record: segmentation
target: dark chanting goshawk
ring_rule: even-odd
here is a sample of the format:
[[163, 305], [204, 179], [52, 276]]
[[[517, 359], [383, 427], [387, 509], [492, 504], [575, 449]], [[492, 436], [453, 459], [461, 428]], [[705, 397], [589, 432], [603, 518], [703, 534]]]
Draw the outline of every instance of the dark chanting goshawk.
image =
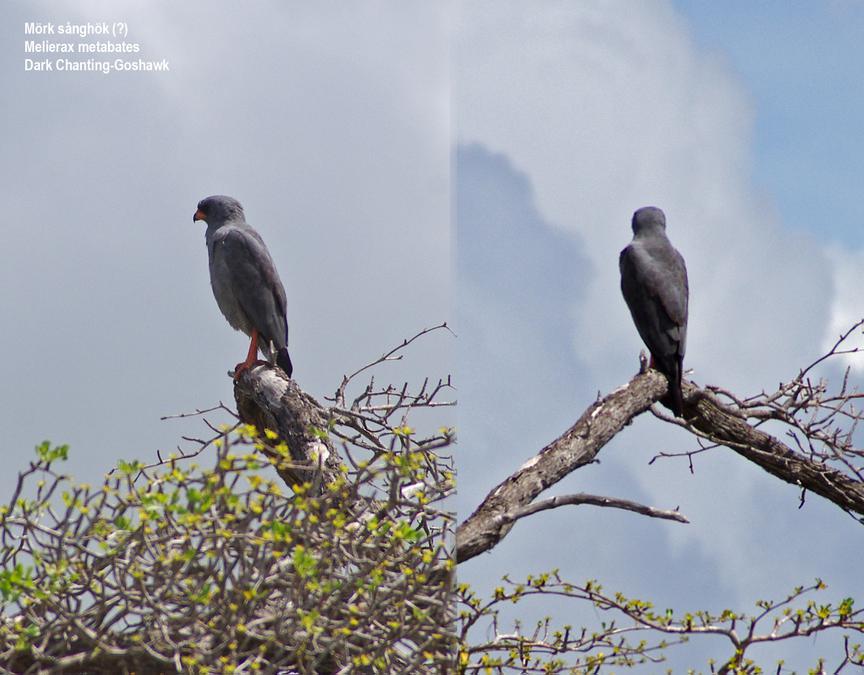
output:
[[286, 314], [286, 295], [273, 261], [259, 233], [245, 222], [245, 216], [241, 204], [232, 197], [217, 195], [200, 200], [192, 221], [204, 220], [207, 225], [205, 237], [208, 250], [211, 286], [219, 308], [232, 327], [243, 332], [252, 338], [246, 360], [235, 367], [235, 379], [245, 370], [255, 364], [258, 351], [274, 362], [290, 377], [293, 370], [287, 347], [288, 333]]
[[683, 401], [681, 381], [686, 341], [688, 309], [688, 280], [684, 259], [667, 238], [665, 214], [658, 207], [649, 206], [638, 209], [632, 217], [633, 240], [620, 254], [621, 289], [639, 334], [651, 353], [651, 366], [665, 374], [669, 381], [669, 394], [664, 400], [677, 417], [683, 417]]

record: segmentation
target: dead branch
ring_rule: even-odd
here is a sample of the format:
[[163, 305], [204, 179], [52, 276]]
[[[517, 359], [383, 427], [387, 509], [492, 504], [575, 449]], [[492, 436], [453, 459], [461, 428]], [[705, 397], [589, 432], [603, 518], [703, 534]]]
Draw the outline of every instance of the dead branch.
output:
[[709, 392], [686, 381], [685, 386], [685, 397], [692, 402], [688, 409], [688, 424], [713, 441], [725, 445], [781, 480], [819, 495], [847, 511], [864, 516], [864, 482], [858, 477], [854, 477], [794, 450], [771, 435], [748, 424], [745, 413], [723, 405]]
[[[332, 481], [338, 475], [340, 458], [326, 432], [331, 420], [327, 412], [314, 398], [300, 389], [298, 385], [279, 369], [268, 365], [260, 365], [243, 372], [235, 382], [235, 398], [240, 419], [258, 428], [263, 439], [267, 438], [265, 428], [276, 434], [270, 439], [272, 443], [264, 448], [265, 452], [279, 460], [276, 466], [277, 472], [290, 487], [307, 482], [320, 486]], [[286, 443], [290, 455], [288, 459], [278, 452], [277, 447], [280, 442]]]
[[683, 523], [689, 523], [688, 519], [676, 510], [662, 510], [640, 504], [631, 500], [580, 493], [556, 496], [524, 506], [514, 511], [503, 514], [501, 518], [503, 522], [510, 523], [538, 512], [570, 505], [589, 505], [614, 508], [635, 512], [645, 516], [671, 520]]
[[[399, 353], [415, 341], [429, 333], [444, 329], [455, 335], [446, 322], [422, 330], [411, 337], [406, 339], [376, 359], [362, 366], [349, 375], [344, 376], [333, 398], [327, 400], [332, 400], [340, 407], [345, 408], [345, 390], [349, 383], [362, 373], [384, 362], [402, 360], [403, 355]], [[375, 385], [372, 379], [366, 389], [366, 393], [370, 393]]]
[[[824, 386], [814, 387], [797, 377], [781, 396], [765, 395], [762, 408], [757, 408], [755, 400], [732, 407], [723, 404], [714, 394], [687, 381], [683, 383], [686, 421], [679, 423], [714, 443], [725, 445], [781, 480], [824, 497], [846, 511], [864, 517], [864, 484], [860, 468], [853, 467], [847, 458], [860, 453], [852, 447], [851, 431], [828, 427], [825, 415], [819, 415], [818, 410], [827, 410], [832, 425], [838, 414], [855, 423], [861, 414], [851, 406], [860, 395], [843, 384], [839, 395], [826, 396]], [[457, 529], [457, 562], [463, 562], [494, 547], [508, 533], [516, 519], [512, 515], [523, 517], [542, 509], [527, 508], [540, 493], [573, 471], [593, 461], [599, 451], [624, 427], [666, 393], [667, 382], [660, 372], [650, 370], [635, 376], [629, 383], [589, 406], [574, 425], [490, 492], [477, 509]], [[766, 418], [765, 409], [771, 410], [773, 419], [786, 422], [811, 442], [806, 452], [796, 451], [773, 436], [757, 428]], [[798, 422], [797, 412], [815, 409], [816, 422]], [[829, 454], [850, 470], [846, 471], [827, 465]], [[817, 453], [811, 443], [818, 442], [829, 449], [830, 453]]]
[[629, 383], [589, 406], [576, 423], [557, 439], [545, 447], [513, 474], [491, 491], [480, 505], [457, 529], [456, 560], [461, 563], [494, 547], [512, 528], [514, 522], [506, 522], [503, 516], [529, 504], [543, 491], [580, 467], [592, 462], [599, 451], [635, 417], [646, 410], [667, 392], [667, 379], [657, 371], [650, 370], [633, 378]]

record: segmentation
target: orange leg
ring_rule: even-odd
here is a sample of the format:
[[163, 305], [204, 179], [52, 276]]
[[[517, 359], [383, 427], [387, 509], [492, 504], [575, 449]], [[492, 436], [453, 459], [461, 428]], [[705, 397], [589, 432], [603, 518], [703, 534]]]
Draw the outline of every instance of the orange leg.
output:
[[250, 345], [245, 362], [238, 363], [235, 367], [234, 374], [234, 378], [237, 379], [241, 373], [248, 369], [255, 364], [258, 350], [258, 334], [257, 330], [253, 329], [252, 332]]

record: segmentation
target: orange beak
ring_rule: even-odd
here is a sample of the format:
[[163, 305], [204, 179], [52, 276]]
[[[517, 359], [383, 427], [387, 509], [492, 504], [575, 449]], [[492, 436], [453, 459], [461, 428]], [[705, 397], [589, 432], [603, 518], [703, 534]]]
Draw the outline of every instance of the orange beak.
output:
[[206, 219], [206, 215], [199, 209], [198, 209], [193, 216], [193, 222], [200, 220], [204, 220]]

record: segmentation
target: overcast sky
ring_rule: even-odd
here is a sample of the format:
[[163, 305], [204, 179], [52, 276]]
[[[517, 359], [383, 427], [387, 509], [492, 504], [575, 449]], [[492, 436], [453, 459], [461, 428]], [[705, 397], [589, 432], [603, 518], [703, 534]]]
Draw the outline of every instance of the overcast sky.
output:
[[[638, 368], [639, 339], [620, 294], [617, 256], [630, 239], [630, 218], [635, 208], [652, 203], [666, 210], [670, 238], [688, 262], [691, 294], [689, 340], [685, 365], [696, 382], [724, 386], [745, 395], [772, 388], [818, 356], [843, 326], [864, 315], [860, 185], [864, 164], [860, 122], [864, 115], [864, 89], [859, 76], [864, 9], [859, 3], [772, 3], [646, 2], [465, 2], [459, 14], [453, 95], [457, 146], [457, 323], [460, 327], [460, 511], [472, 509], [487, 491], [570, 425], [596, 396], [626, 382]], [[691, 477], [685, 460], [647, 464], [657, 452], [692, 449], [693, 439], [645, 414], [601, 452], [599, 464], [578, 471], [544, 496], [582, 491], [632, 499], [662, 508], [678, 507], [693, 521], [688, 526], [586, 507], [549, 511], [517, 524], [498, 549], [459, 568], [461, 578], [490, 589], [506, 571], [518, 576], [555, 568], [575, 583], [598, 577], [607, 587], [684, 612], [702, 608], [753, 611], [755, 599], [779, 597], [820, 575], [829, 585], [831, 598], [863, 595], [861, 525], [814, 496], [798, 511], [798, 492], [722, 448], [698, 458]], [[833, 643], [822, 637], [752, 653], [768, 669], [781, 656], [800, 670]], [[728, 646], [715, 637], [669, 652], [676, 672], [731, 655]], [[551, 605], [559, 624], [600, 621], [596, 613]], [[514, 614], [543, 616], [549, 603], [531, 613], [516, 608]]]
[[[214, 192], [236, 196], [270, 248], [286, 288], [295, 379], [319, 399], [335, 390], [341, 377], [422, 328], [450, 319], [460, 337], [429, 336], [402, 363], [377, 375], [398, 382], [453, 373], [459, 389], [459, 509], [464, 517], [490, 488], [572, 423], [593, 398], [627, 381], [638, 367], [639, 340], [618, 289], [617, 254], [630, 239], [629, 217], [638, 206], [655, 203], [667, 212], [669, 236], [687, 260], [691, 287], [691, 320], [686, 364], [695, 380], [750, 393], [775, 386], [817, 355], [843, 326], [863, 315], [860, 177], [864, 171], [864, 91], [860, 71], [864, 7], [850, 0], [820, 3], [585, 0], [578, 2], [281, 2], [9, 0], [0, 7], [2, 174], [4, 245], [0, 250], [0, 350], [7, 358], [0, 393], [7, 471], [0, 478], [5, 493], [42, 439], [71, 443], [69, 473], [94, 483], [121, 458], [147, 459], [207, 430], [197, 419], [163, 422], [158, 417], [234, 399], [226, 371], [243, 358], [248, 342], [221, 317], [209, 287], [203, 224], [191, 222], [197, 200]], [[601, 452], [601, 464], [580, 471], [550, 493], [585, 490], [681, 509], [693, 522], [687, 526], [585, 507], [541, 514], [517, 526], [499, 548], [459, 569], [462, 577], [487, 589], [505, 572], [521, 575], [557, 567], [571, 580], [598, 578], [611, 588], [684, 611], [706, 607], [751, 610], [755, 598], [780, 596], [820, 575], [836, 597], [863, 597], [861, 526], [814, 496], [798, 511], [798, 493], [722, 449], [699, 458], [693, 477], [684, 462], [646, 463], [657, 451], [690, 449], [691, 438], [646, 415]], [[23, 71], [26, 22], [125, 22], [143, 60], [169, 60], [169, 73], [36, 73]], [[729, 654], [720, 640], [703, 640], [673, 654], [675, 669]], [[801, 660], [829, 643], [821, 637], [784, 655]], [[579, 620], [572, 608], [544, 607], [564, 622]]]
[[[203, 222], [191, 222], [198, 200], [213, 193], [236, 196], [267, 243], [286, 288], [292, 355], [297, 383], [320, 399], [334, 391], [343, 377], [418, 331], [448, 319], [450, 298], [448, 20], [443, 8], [420, 2], [306, 3], [42, 1], [26, 0], [2, 3], [2, 170], [4, 244], [0, 252], [0, 298], [4, 319], [0, 350], [8, 356], [0, 395], [8, 470], [0, 480], [6, 492], [42, 438], [72, 445], [68, 470], [81, 480], [96, 481], [121, 458], [152, 459], [157, 449], [172, 451], [182, 436], [208, 433], [199, 420], [161, 422], [160, 416], [234, 401], [228, 370], [245, 357], [249, 339], [229, 327], [216, 306], [209, 284]], [[24, 72], [24, 23], [29, 21], [85, 23], [122, 21], [128, 24], [127, 42], [141, 45], [136, 58], [169, 61], [168, 73]], [[379, 374], [396, 379], [446, 376], [454, 340], [441, 334], [423, 340], [405, 361]]]

